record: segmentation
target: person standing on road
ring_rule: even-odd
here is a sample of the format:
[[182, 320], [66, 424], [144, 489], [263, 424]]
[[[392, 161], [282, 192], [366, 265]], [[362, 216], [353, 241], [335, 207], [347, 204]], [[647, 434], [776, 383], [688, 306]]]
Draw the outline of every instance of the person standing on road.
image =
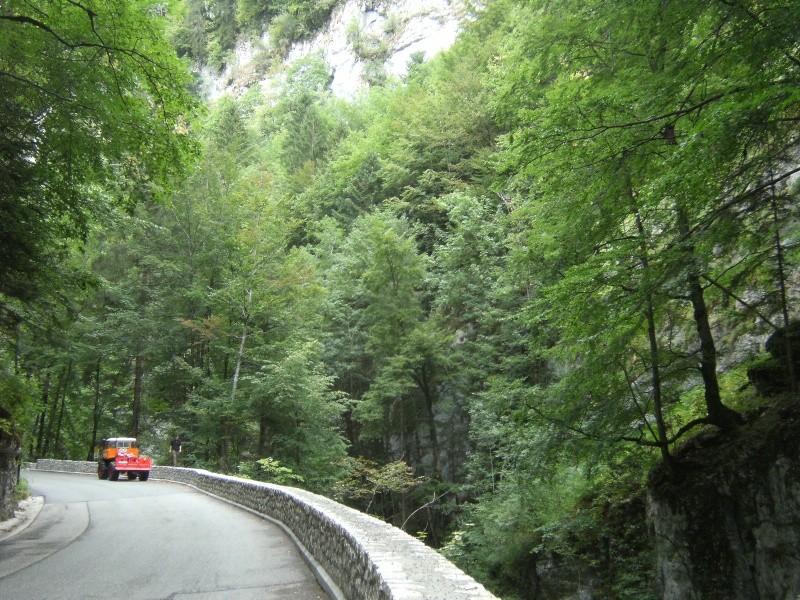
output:
[[178, 466], [178, 458], [181, 451], [181, 442], [180, 437], [177, 433], [174, 438], [170, 444], [171, 452], [173, 460], [173, 466]]

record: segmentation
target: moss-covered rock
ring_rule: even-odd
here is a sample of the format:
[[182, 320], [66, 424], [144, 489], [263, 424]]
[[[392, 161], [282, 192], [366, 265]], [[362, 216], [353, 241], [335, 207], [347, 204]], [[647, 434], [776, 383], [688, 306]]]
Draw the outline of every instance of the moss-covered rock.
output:
[[769, 354], [768, 358], [750, 366], [747, 370], [747, 375], [749, 380], [759, 394], [766, 397], [773, 396], [786, 392], [790, 390], [792, 377], [797, 381], [800, 376], [800, 322], [792, 322], [789, 327], [776, 330], [766, 341], [765, 348]]

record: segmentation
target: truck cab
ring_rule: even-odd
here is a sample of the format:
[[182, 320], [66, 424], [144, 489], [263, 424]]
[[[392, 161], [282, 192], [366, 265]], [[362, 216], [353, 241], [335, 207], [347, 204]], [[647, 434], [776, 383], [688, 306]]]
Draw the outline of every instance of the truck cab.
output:
[[152, 460], [148, 457], [140, 456], [137, 438], [129, 437], [112, 437], [101, 440], [98, 449], [98, 478], [115, 481], [119, 479], [121, 473], [125, 473], [130, 480], [137, 478], [141, 481], [146, 481], [149, 477], [149, 473], [152, 466]]
[[138, 442], [136, 438], [120, 437], [115, 438], [108, 438], [101, 440], [101, 444], [103, 459], [112, 460], [116, 458], [118, 453], [129, 453], [138, 456], [139, 454]]

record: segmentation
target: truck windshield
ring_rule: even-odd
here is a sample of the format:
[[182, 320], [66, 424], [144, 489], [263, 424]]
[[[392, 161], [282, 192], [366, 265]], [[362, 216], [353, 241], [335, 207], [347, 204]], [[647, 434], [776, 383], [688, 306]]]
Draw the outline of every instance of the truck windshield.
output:
[[123, 439], [110, 440], [106, 447], [127, 448], [137, 448], [138, 446], [137, 440], [128, 438], [121, 438]]

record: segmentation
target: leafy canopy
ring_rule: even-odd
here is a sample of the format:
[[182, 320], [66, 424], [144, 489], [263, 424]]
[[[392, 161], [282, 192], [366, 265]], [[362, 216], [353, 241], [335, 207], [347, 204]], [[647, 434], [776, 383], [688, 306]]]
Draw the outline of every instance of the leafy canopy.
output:
[[149, 2], [120, 0], [74, 2], [69, 0], [11, 0], [0, 7], [0, 223], [0, 294], [28, 299], [37, 295], [37, 279], [53, 269], [69, 240], [85, 238], [92, 219], [107, 213], [115, 205], [131, 206], [138, 199], [151, 197], [179, 171], [192, 147], [186, 126], [195, 104], [188, 92], [189, 74], [161, 33], [163, 24], [149, 9]]

